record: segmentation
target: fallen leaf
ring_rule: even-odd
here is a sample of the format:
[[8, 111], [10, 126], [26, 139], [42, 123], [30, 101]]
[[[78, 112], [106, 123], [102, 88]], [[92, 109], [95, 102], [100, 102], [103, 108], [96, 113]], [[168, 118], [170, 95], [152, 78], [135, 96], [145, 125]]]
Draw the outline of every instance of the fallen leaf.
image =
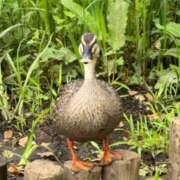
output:
[[14, 164], [10, 164], [8, 168], [8, 172], [14, 174], [16, 174], [18, 171], [17, 166]]
[[128, 138], [124, 136], [123, 135], [123, 140], [126, 141], [128, 140]]
[[11, 130], [6, 130], [8, 131], [4, 131], [4, 135], [3, 136], [5, 140], [7, 140], [11, 139], [13, 135], [13, 131]]
[[148, 101], [152, 102], [154, 100], [153, 96], [149, 93], [146, 93], [145, 96], [146, 97]]
[[159, 119], [159, 116], [156, 114], [148, 114], [147, 117], [149, 120], [154, 120]]
[[143, 102], [145, 99], [144, 95], [138, 94], [140, 95], [135, 95], [135, 99], [139, 101], [139, 102]]
[[130, 96], [134, 96], [138, 94], [138, 91], [129, 90], [128, 92]]
[[37, 155], [38, 155], [43, 158], [43, 157], [47, 157], [54, 156], [53, 152], [47, 151], [48, 152], [37, 153]]
[[25, 146], [27, 143], [28, 137], [26, 136], [20, 139], [19, 140], [18, 144], [23, 147], [25, 147]]
[[166, 116], [166, 114], [160, 114], [162, 115], [154, 114], [148, 114], [147, 117], [149, 120], [154, 120], [161, 119], [161, 120], [165, 118]]
[[50, 143], [48, 143], [42, 142], [41, 145], [42, 146], [46, 148], [49, 148]]
[[125, 126], [123, 125], [125, 125], [123, 121], [121, 121], [118, 126], [119, 127], [121, 128]]
[[8, 172], [12, 174], [17, 174], [15, 175], [19, 174], [17, 175], [23, 174], [23, 170], [24, 170], [22, 166], [19, 166], [15, 164], [11, 163], [12, 164], [9, 164], [8, 168]]

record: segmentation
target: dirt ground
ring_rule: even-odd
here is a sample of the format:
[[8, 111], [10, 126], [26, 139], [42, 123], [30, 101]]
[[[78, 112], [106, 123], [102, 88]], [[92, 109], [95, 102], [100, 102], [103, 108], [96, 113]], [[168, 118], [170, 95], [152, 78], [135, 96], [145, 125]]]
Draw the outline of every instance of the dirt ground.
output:
[[[40, 147], [35, 150], [31, 156], [29, 160], [31, 161], [35, 159], [46, 158], [59, 161], [62, 163], [65, 161], [70, 159], [65, 142], [65, 138], [57, 133], [56, 125], [54, 124], [52, 120], [48, 119], [36, 130], [36, 144], [48, 143], [48, 147], [52, 150], [55, 156], [51, 156], [51, 155], [47, 153], [43, 154], [45, 152], [49, 151], [44, 147]], [[13, 163], [17, 164], [19, 162], [19, 158], [22, 153], [24, 148], [18, 145], [18, 138], [13, 136], [12, 140], [4, 141], [3, 136], [3, 132], [9, 129], [13, 129], [10, 124], [5, 123], [0, 121], [0, 154], [7, 150], [13, 152], [13, 157], [7, 163]], [[138, 121], [140, 115], [145, 115], [149, 113], [146, 106], [140, 102], [132, 96], [126, 96], [122, 98], [123, 102], [123, 106], [125, 107], [125, 113], [133, 116], [134, 121]], [[96, 161], [100, 159], [97, 155], [96, 150], [90, 143], [77, 143], [75, 147], [79, 157], [84, 160]], [[127, 129], [127, 124], [123, 120], [120, 124], [109, 137], [110, 144], [114, 142], [125, 140], [128, 138], [128, 133], [121, 129]], [[155, 159], [148, 153], [143, 155], [142, 162], [146, 164], [152, 165], [156, 163], [155, 161], [166, 161], [167, 157], [164, 155], [158, 156], [159, 159]], [[23, 179], [23, 176], [17, 176], [9, 173], [8, 180], [19, 180]], [[118, 149], [129, 149], [128, 145], [120, 145], [115, 148]], [[97, 142], [101, 146], [101, 142]]]

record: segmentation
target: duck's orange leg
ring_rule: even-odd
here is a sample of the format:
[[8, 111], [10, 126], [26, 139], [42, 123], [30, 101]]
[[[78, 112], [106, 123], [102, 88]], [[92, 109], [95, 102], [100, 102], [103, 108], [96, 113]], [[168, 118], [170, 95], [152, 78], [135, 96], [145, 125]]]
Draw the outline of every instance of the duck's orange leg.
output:
[[108, 144], [108, 139], [106, 138], [104, 138], [102, 142], [104, 154], [102, 159], [101, 162], [102, 165], [107, 165], [111, 163], [113, 159], [123, 159], [123, 153], [118, 151], [114, 151], [110, 150], [109, 143]]
[[93, 164], [91, 163], [80, 161], [77, 156], [75, 152], [74, 151], [74, 142], [68, 139], [67, 140], [67, 145], [72, 158], [72, 171], [77, 172], [81, 170], [88, 170], [92, 168], [93, 166]]

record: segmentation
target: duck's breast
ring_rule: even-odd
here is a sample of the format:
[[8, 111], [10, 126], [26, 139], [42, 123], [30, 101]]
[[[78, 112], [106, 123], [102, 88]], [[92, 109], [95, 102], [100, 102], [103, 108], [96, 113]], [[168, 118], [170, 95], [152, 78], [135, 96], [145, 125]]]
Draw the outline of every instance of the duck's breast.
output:
[[82, 140], [87, 140], [100, 139], [112, 132], [119, 122], [121, 117], [120, 108], [120, 102], [115, 91], [109, 86], [103, 82], [98, 80], [96, 83], [90, 85], [88, 84], [83, 84], [81, 88], [75, 93], [67, 104], [64, 108], [63, 116], [58, 122], [59, 131], [63, 134], [69, 137], [69, 138], [81, 141]]

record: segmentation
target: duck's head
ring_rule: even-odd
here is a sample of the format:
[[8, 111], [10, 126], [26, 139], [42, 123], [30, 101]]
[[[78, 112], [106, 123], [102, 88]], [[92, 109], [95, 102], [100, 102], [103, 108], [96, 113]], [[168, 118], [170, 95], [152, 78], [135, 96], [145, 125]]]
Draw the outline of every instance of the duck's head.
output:
[[95, 63], [97, 58], [98, 58], [100, 51], [99, 45], [97, 44], [96, 37], [94, 34], [90, 33], [84, 33], [81, 37], [81, 42], [79, 46], [79, 50], [80, 54], [82, 57], [82, 61], [84, 64]]

